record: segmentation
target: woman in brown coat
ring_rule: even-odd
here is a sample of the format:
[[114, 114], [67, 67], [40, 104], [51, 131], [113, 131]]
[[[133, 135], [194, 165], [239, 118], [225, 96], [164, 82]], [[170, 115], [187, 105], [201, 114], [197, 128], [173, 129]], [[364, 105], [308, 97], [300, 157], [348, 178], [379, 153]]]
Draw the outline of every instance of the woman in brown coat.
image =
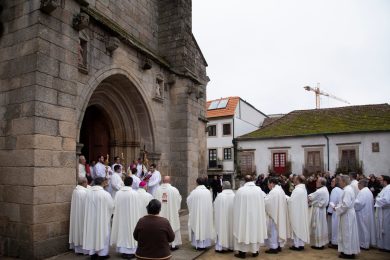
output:
[[175, 235], [168, 220], [157, 215], [160, 213], [161, 208], [161, 204], [158, 200], [154, 199], [149, 202], [147, 209], [148, 215], [140, 219], [137, 224], [133, 233], [134, 239], [138, 241], [138, 246], [136, 251], [136, 255], [137, 259], [158, 259], [163, 260], [171, 258], [170, 245], [168, 244], [174, 241]]

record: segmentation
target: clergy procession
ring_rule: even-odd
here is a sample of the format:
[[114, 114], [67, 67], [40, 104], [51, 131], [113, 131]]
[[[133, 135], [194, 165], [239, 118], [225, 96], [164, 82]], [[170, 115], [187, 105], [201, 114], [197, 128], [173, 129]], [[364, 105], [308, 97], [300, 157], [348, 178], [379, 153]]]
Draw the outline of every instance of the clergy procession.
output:
[[[262, 177], [259, 183], [250, 175], [244, 176], [244, 182], [238, 190], [233, 190], [230, 181], [221, 181], [222, 190], [214, 196], [207, 176], [201, 176], [196, 179], [197, 186], [186, 199], [188, 210], [188, 231], [190, 244], [195, 250], [204, 251], [215, 245], [215, 252], [223, 254], [233, 252], [236, 258], [259, 257], [261, 247], [265, 246], [265, 254], [279, 254], [287, 246], [292, 255], [296, 251], [304, 251], [307, 244], [314, 250], [323, 250], [327, 247], [338, 250], [338, 258], [353, 259], [363, 250], [368, 250], [375, 247], [386, 253], [390, 253], [390, 176], [378, 176], [379, 192], [375, 194], [369, 187], [370, 180], [353, 172], [348, 175], [338, 174], [334, 176], [320, 174], [309, 180], [315, 183], [315, 190], [308, 194], [309, 183], [303, 175], [290, 175], [292, 189], [287, 189], [283, 177], [276, 175]], [[147, 167], [141, 159], [131, 164], [126, 171], [119, 157], [115, 157], [115, 161], [110, 167], [101, 155], [93, 167], [87, 166], [84, 156], [80, 156], [79, 163], [78, 184], [73, 192], [71, 204], [69, 240], [70, 247], [76, 254], [88, 255], [93, 259], [109, 259], [109, 250], [112, 245], [123, 259], [170, 259], [173, 251], [180, 249], [182, 242], [179, 212], [181, 208], [182, 198], [177, 188], [171, 185], [171, 176], [161, 176], [154, 163]]]

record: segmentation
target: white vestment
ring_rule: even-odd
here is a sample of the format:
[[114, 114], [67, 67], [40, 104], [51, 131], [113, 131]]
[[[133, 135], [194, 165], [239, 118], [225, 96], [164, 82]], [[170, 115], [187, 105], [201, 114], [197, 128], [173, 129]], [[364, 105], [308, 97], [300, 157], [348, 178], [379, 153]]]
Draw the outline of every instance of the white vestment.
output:
[[308, 195], [311, 206], [311, 240], [316, 247], [321, 247], [329, 243], [328, 233], [328, 229], [326, 215], [326, 208], [329, 202], [329, 193], [326, 187], [321, 187], [314, 192]]
[[355, 197], [355, 193], [351, 185], [347, 185], [343, 190], [344, 191], [341, 198], [340, 202], [335, 208], [337, 216], [339, 217], [338, 245], [338, 251], [347, 254], [358, 254], [360, 251], [360, 247], [358, 230], [355, 209], [354, 210]]
[[203, 248], [207, 247], [211, 245], [211, 240], [214, 239], [213, 207], [212, 202], [212, 193], [203, 185], [199, 185], [191, 192], [187, 198], [187, 204], [189, 212], [188, 226], [190, 241], [192, 241], [192, 245], [197, 248]]
[[375, 224], [374, 215], [374, 199], [371, 190], [366, 187], [360, 190], [356, 198], [354, 208], [355, 208], [359, 234], [360, 246], [367, 249], [371, 246], [375, 246], [376, 244]]
[[332, 214], [331, 217], [331, 230], [330, 228], [331, 233], [330, 240], [333, 245], [337, 245], [338, 243], [338, 217], [334, 210], [334, 207], [338, 205], [341, 199], [342, 193], [343, 195], [343, 191], [342, 189], [338, 187], [334, 187], [331, 192], [329, 202], [329, 206], [327, 212]]
[[234, 249], [239, 251], [255, 253], [259, 251], [259, 248], [267, 237], [267, 230], [265, 206], [264, 198], [265, 194], [261, 189], [252, 182], [247, 182], [237, 191], [234, 200], [233, 228], [234, 242]]
[[356, 198], [359, 192], [358, 183], [358, 181], [356, 180], [352, 180], [350, 184], [353, 189], [355, 195], [355, 199]]
[[100, 177], [105, 178], [106, 176], [106, 166], [107, 168], [107, 175], [111, 170], [111, 168], [110, 167], [105, 165], [100, 162], [97, 162], [94, 167], [94, 172], [93, 170], [94, 175], [93, 177], [94, 179]]
[[80, 178], [86, 178], [86, 170], [85, 165], [79, 163], [79, 167], [78, 176]]
[[147, 211], [146, 207], [153, 198], [153, 196], [147, 192], [143, 188], [139, 188], [137, 191], [139, 195], [140, 202], [140, 208], [141, 216], [139, 217], [143, 217], [147, 215]]
[[101, 186], [93, 186], [88, 192], [86, 197], [85, 206], [84, 226], [83, 237], [83, 249], [88, 250], [90, 255], [98, 254], [99, 256], [103, 256], [108, 255], [109, 246], [110, 230], [110, 223], [113, 210], [114, 206], [114, 202], [110, 194], [104, 190]]
[[214, 215], [215, 219], [214, 219], [216, 235], [216, 250], [229, 250], [227, 249], [233, 250], [234, 246], [233, 231], [233, 216], [234, 210], [233, 206], [235, 194], [232, 189], [227, 189], [219, 193], [216, 198], [214, 202]]
[[376, 198], [375, 206], [376, 210], [377, 236], [377, 248], [383, 249], [390, 250], [390, 193], [390, 184], [383, 188]]
[[153, 197], [155, 192], [160, 185], [161, 179], [161, 173], [159, 171], [155, 170], [150, 178], [148, 182], [148, 191]]
[[74, 249], [75, 253], [83, 253], [87, 254], [88, 252], [83, 250], [82, 248], [83, 236], [84, 226], [85, 204], [85, 200], [87, 195], [88, 189], [82, 186], [77, 185], [72, 194], [70, 214], [69, 238], [70, 249]]
[[292, 237], [296, 240], [298, 239], [305, 243], [310, 243], [310, 222], [308, 210], [308, 205], [307, 192], [305, 184], [299, 184], [295, 186], [290, 198], [287, 200], [288, 205], [288, 209], [290, 222], [292, 233]]
[[164, 183], [158, 188], [155, 193], [154, 198], [161, 202], [161, 207], [160, 216], [166, 218], [169, 222], [175, 235], [175, 239], [172, 243], [172, 248], [182, 244], [180, 229], [179, 211], [181, 207], [181, 202], [182, 198], [178, 190], [170, 184]]
[[111, 245], [116, 244], [117, 252], [125, 254], [135, 254], [137, 246], [137, 241], [134, 239], [133, 234], [136, 225], [141, 216], [140, 207], [141, 202], [139, 197], [139, 193], [130, 187], [125, 186], [120, 189], [116, 194], [115, 199], [115, 204], [114, 215], [112, 225], [111, 241], [110, 243]]
[[120, 166], [120, 172], [119, 170], [120, 176], [122, 174], [123, 170], [123, 166], [121, 164], [115, 163], [111, 166], [111, 168], [114, 172], [115, 170], [115, 166], [118, 165]]
[[143, 164], [137, 164], [136, 168], [137, 170], [137, 176], [140, 178], [144, 177], [143, 176]]
[[109, 182], [110, 187], [111, 195], [114, 200], [116, 194], [124, 185], [123, 181], [121, 177], [121, 173], [114, 172], [111, 177], [110, 180], [110, 184]]
[[273, 189], [269, 192], [265, 198], [265, 209], [270, 221], [268, 221], [268, 232], [275, 227], [276, 231], [276, 236], [271, 238], [270, 234], [268, 234], [269, 241], [268, 242], [268, 247], [276, 250], [279, 246], [283, 247], [287, 240], [290, 236], [290, 226], [287, 208], [287, 204], [286, 195], [282, 188], [278, 185], [275, 185]]
[[132, 187], [134, 190], [138, 190], [140, 182], [141, 182], [140, 178], [136, 175], [132, 175], [130, 176], [133, 180]]

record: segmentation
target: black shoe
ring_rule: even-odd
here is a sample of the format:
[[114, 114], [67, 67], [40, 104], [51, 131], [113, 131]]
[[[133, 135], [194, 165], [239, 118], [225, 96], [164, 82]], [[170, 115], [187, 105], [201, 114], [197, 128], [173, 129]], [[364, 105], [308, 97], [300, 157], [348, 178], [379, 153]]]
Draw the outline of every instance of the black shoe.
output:
[[282, 248], [280, 246], [277, 248], [278, 252], [281, 252], [282, 250]]
[[390, 250], [384, 249], [377, 249], [381, 252], [385, 252], [390, 253]]
[[252, 257], [257, 257], [259, 254], [258, 250], [256, 253], [252, 253]]
[[299, 248], [302, 252], [304, 250], [304, 246], [300, 246]]
[[315, 246], [311, 246], [312, 249], [319, 250], [323, 250], [324, 248], [324, 246], [319, 247]]
[[135, 257], [135, 255], [133, 254], [123, 254], [120, 256], [124, 259], [131, 259]]
[[99, 258], [98, 254], [93, 254], [95, 255], [91, 255], [90, 258], [92, 260], [97, 260]]
[[355, 255], [352, 254], [350, 255], [342, 253], [337, 257], [345, 259], [355, 259]]
[[99, 256], [98, 259], [108, 259], [111, 257], [108, 255], [104, 256]]
[[196, 248], [197, 251], [202, 251], [206, 250], [206, 248]]
[[331, 243], [327, 246], [330, 248], [334, 249], [338, 249], [338, 245], [336, 245]]
[[246, 257], [246, 253], [244, 252], [239, 251], [239, 253], [234, 255], [234, 256], [238, 258], [245, 259]]
[[170, 249], [171, 251], [175, 251], [179, 249], [179, 247], [171, 247]]
[[361, 250], [365, 251], [369, 251], [369, 248], [360, 247]]
[[302, 247], [298, 247], [293, 246], [289, 247], [290, 250], [297, 251], [301, 251], [304, 250], [300, 248]]
[[222, 254], [228, 252], [225, 250], [215, 250], [216, 253]]
[[269, 249], [265, 251], [265, 253], [270, 254], [276, 254], [280, 251], [277, 249]]

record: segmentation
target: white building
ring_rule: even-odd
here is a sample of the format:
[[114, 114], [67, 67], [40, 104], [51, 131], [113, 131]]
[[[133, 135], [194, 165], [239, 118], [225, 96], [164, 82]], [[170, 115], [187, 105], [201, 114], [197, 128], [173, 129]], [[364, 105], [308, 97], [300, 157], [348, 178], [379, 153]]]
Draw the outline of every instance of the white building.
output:
[[237, 137], [254, 131], [260, 128], [264, 120], [267, 116], [250, 104], [239, 97], [229, 97], [207, 102], [207, 120], [209, 121], [207, 125], [208, 133], [208, 137], [207, 141], [208, 175], [210, 176], [223, 174], [225, 179], [231, 179], [235, 169], [235, 152], [233, 140]]
[[294, 111], [269, 124], [258, 130], [238, 138], [238, 153], [253, 157], [257, 174], [273, 172], [280, 173], [311, 174], [319, 171], [342, 172], [354, 171], [361, 172], [366, 175], [373, 174], [383, 174], [390, 175], [390, 106], [386, 104], [374, 105], [354, 106], [325, 109]]

